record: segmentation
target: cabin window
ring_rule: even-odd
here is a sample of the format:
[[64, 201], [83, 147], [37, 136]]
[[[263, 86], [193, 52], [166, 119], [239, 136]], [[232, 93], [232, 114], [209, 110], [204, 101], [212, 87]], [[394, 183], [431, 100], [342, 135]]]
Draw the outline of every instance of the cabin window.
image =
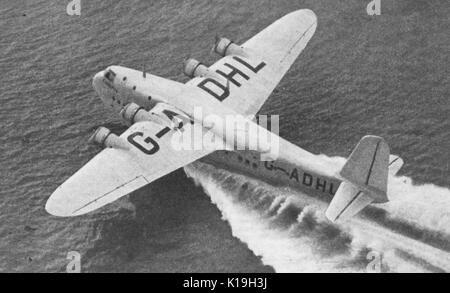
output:
[[126, 77], [127, 76], [123, 77], [123, 81], [124, 81], [128, 78]]
[[152, 97], [150, 96], [148, 96], [148, 101], [151, 101]]
[[112, 70], [108, 70], [108, 72], [107, 70], [104, 76], [108, 81], [113, 82], [116, 75]]
[[133, 90], [136, 90], [136, 86], [133, 86]]

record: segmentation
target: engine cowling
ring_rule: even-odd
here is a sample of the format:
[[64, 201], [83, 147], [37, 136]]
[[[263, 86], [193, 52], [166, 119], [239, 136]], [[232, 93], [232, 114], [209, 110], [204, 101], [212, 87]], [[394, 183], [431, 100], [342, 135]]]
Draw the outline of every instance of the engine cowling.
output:
[[175, 108], [167, 104], [163, 103], [158, 103], [155, 107], [148, 111], [138, 105], [134, 103], [128, 103], [123, 109], [121, 113], [122, 117], [127, 123], [132, 124], [143, 121], [152, 121], [161, 125], [166, 126], [172, 129], [176, 129], [179, 125], [180, 120], [171, 119], [163, 112], [168, 111], [172, 114], [169, 116], [187, 117], [182, 112]]
[[192, 78], [197, 76], [201, 76], [201, 72], [208, 68], [203, 64], [195, 59], [189, 58], [184, 63], [184, 74], [189, 77]]
[[218, 38], [215, 44], [214, 48], [214, 52], [223, 57], [226, 56], [231, 55], [235, 55], [244, 57], [248, 58], [248, 55], [245, 50], [245, 49], [240, 46], [237, 45], [230, 40], [226, 38]]
[[169, 126], [170, 126], [171, 122], [170, 120], [164, 120], [158, 115], [156, 115], [150, 111], [145, 110], [144, 108], [134, 103], [128, 103], [123, 109], [121, 113], [122, 117], [127, 123], [131, 125], [138, 122], [147, 121], [152, 121], [162, 125]]
[[130, 125], [141, 121], [147, 121], [151, 120], [151, 119], [148, 112], [142, 107], [134, 103], [129, 103], [122, 109], [121, 114], [122, 118]]
[[215, 79], [219, 81], [224, 81], [224, 78], [215, 72], [212, 71], [206, 66], [200, 62], [194, 59], [190, 58], [185, 61], [184, 66], [184, 74], [191, 78], [196, 77], [207, 77]]
[[103, 147], [116, 148], [124, 149], [128, 149], [128, 146], [124, 139], [118, 136], [111, 132], [108, 128], [104, 127], [99, 127], [89, 139], [89, 142], [92, 143], [99, 145]]

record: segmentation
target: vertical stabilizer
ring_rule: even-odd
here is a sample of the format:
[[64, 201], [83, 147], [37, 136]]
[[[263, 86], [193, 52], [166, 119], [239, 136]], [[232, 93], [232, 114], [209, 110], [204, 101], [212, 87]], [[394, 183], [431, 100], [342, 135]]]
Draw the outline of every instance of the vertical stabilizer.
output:
[[326, 212], [326, 216], [332, 221], [349, 218], [356, 214], [369, 204], [373, 202], [378, 203], [389, 201], [386, 194], [387, 188], [390, 150], [388, 145], [381, 137], [373, 136], [365, 136], [360, 141], [351, 154], [346, 163], [340, 172], [343, 182], [337, 191]]

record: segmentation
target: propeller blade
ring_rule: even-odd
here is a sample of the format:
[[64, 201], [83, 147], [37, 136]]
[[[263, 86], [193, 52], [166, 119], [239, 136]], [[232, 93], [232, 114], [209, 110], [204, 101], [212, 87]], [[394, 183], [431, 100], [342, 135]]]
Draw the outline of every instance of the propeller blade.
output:
[[215, 36], [215, 38], [214, 45], [212, 47], [210, 51], [210, 54], [214, 54], [215, 50], [216, 47], [221, 38], [217, 33]]

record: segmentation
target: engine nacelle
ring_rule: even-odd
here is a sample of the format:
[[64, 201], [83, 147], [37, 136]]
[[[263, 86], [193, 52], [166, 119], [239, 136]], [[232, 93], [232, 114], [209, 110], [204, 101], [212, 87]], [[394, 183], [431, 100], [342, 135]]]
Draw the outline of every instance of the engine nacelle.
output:
[[[121, 112], [122, 117], [127, 123], [131, 125], [138, 122], [147, 121], [152, 121], [165, 126], [171, 126], [171, 121], [167, 119], [163, 120], [160, 115], [157, 115], [151, 111], [147, 111], [142, 107], [134, 103], [130, 103], [125, 106]], [[158, 103], [155, 107], [156, 107], [160, 104]]]
[[200, 62], [194, 59], [190, 58], [190, 59], [186, 60], [184, 64], [184, 74], [191, 78], [196, 77], [207, 77], [215, 79], [221, 82], [224, 81], [224, 77], [221, 76], [215, 72], [212, 71], [206, 66]]
[[[176, 129], [179, 125], [179, 120], [168, 118], [173, 116], [186, 117], [186, 115], [183, 115], [181, 111], [167, 104], [163, 103], [158, 103], [152, 110], [148, 111], [138, 105], [134, 103], [128, 103], [123, 109], [121, 113], [122, 117], [127, 123], [132, 124], [143, 121], [152, 121], [161, 125], [166, 126], [172, 129]], [[164, 112], [169, 110], [170, 114], [168, 117]]]
[[202, 73], [206, 72], [208, 69], [205, 65], [195, 59], [189, 58], [184, 63], [184, 74], [189, 77], [191, 78], [200, 76], [204, 76], [203, 75]]
[[89, 139], [89, 142], [105, 147], [113, 148], [128, 149], [128, 145], [124, 139], [114, 134], [107, 128], [103, 127], [99, 127]]
[[130, 125], [141, 121], [150, 121], [151, 119], [149, 112], [147, 111], [142, 107], [134, 103], [129, 103], [122, 109], [121, 114], [123, 119]]
[[245, 50], [240, 46], [237, 45], [230, 40], [226, 38], [218, 38], [216, 42], [214, 48], [214, 52], [223, 57], [226, 56], [231, 55], [235, 55], [248, 58], [248, 55]]

